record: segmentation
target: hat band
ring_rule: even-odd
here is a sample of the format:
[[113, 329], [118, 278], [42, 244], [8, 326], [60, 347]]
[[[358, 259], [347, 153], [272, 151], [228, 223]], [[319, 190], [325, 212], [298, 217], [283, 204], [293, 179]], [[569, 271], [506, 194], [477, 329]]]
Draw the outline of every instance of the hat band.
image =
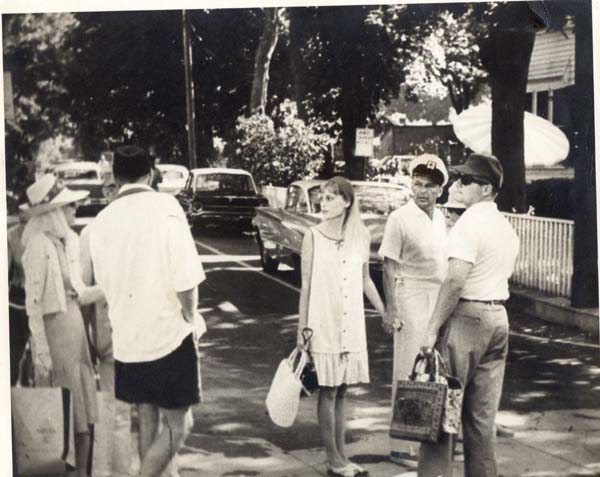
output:
[[32, 207], [37, 206], [51, 202], [65, 187], [61, 180], [57, 179], [52, 187], [44, 197], [39, 201], [34, 203], [29, 200], [29, 205]]

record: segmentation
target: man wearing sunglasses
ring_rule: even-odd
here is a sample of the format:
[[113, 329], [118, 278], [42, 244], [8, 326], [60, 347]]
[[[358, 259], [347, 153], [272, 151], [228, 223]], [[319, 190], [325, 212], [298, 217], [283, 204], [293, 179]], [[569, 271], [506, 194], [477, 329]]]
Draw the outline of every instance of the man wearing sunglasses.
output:
[[[464, 396], [462, 418], [466, 477], [496, 477], [495, 440], [496, 436], [495, 419], [501, 395], [508, 344], [509, 325], [504, 303], [509, 297], [508, 280], [513, 272], [519, 248], [519, 239], [508, 221], [498, 210], [494, 201], [502, 184], [503, 172], [501, 164], [494, 156], [471, 154], [463, 166], [455, 168], [460, 175], [461, 202], [467, 207], [450, 232], [448, 243], [448, 274], [441, 287], [422, 347], [429, 354], [434, 344], [448, 364], [452, 374], [460, 379], [464, 387]], [[422, 444], [419, 457], [419, 477], [452, 476], [453, 437], [442, 432], [439, 442]]]

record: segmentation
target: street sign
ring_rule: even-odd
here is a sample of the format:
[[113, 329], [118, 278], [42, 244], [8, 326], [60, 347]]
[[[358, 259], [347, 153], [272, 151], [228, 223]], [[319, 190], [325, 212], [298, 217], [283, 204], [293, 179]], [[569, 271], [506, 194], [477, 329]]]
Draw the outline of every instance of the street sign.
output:
[[373, 150], [374, 130], [367, 128], [356, 128], [356, 139], [355, 156], [373, 157]]

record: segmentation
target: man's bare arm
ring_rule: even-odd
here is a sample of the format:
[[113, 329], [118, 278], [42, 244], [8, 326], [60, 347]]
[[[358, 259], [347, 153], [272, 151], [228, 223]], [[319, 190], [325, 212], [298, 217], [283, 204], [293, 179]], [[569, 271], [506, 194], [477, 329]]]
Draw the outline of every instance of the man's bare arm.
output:
[[448, 274], [441, 287], [425, 336], [423, 347], [428, 349], [434, 346], [440, 329], [450, 316], [454, 310], [458, 302], [467, 277], [473, 265], [472, 263], [455, 258], [449, 258], [449, 265]]

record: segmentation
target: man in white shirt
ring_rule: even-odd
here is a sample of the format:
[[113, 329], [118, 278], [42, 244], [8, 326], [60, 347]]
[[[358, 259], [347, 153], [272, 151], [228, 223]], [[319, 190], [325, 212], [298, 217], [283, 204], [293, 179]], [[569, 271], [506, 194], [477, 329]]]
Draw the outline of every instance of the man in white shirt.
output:
[[[115, 363], [115, 394], [117, 399], [138, 405], [140, 417], [140, 438], [141, 476], [159, 476], [183, 443], [190, 429], [186, 416], [190, 407], [200, 401], [199, 367], [194, 334], [197, 325], [204, 326], [197, 310], [197, 286], [205, 277], [183, 210], [173, 196], [157, 193], [149, 186], [151, 175], [151, 163], [146, 151], [134, 146], [123, 146], [114, 152], [113, 173], [120, 190], [115, 200], [100, 213], [90, 226], [89, 243], [95, 279], [105, 294], [108, 305]], [[159, 415], [163, 416], [164, 427], [158, 433]]]
[[[509, 297], [508, 280], [513, 272], [519, 249], [519, 239], [508, 221], [498, 210], [494, 200], [502, 184], [503, 172], [500, 162], [493, 156], [471, 154], [464, 166], [455, 168], [460, 174], [461, 200], [467, 208], [451, 230], [448, 243], [449, 264], [447, 277], [441, 287], [423, 345], [424, 352], [430, 353], [434, 343], [450, 367], [450, 373], [460, 379], [464, 387], [464, 396], [462, 418], [466, 477], [497, 477], [495, 451], [495, 419], [502, 391], [503, 379], [508, 346], [509, 325], [504, 303]], [[437, 444], [422, 443], [419, 458], [419, 477], [451, 476], [454, 438], [442, 432]]]
[[[112, 442], [108, 443], [111, 450], [110, 455], [110, 467], [112, 477], [122, 477], [129, 476], [132, 468], [131, 429], [130, 404], [114, 398], [114, 360], [112, 346], [112, 331], [108, 316], [108, 305], [103, 296], [89, 306], [82, 306], [82, 314], [90, 322], [92, 331], [92, 344], [95, 351], [97, 372], [99, 376], [100, 388], [112, 401], [111, 406], [113, 413], [111, 421], [113, 425], [110, 437]], [[89, 286], [94, 285], [95, 281], [89, 247], [90, 224], [82, 229], [80, 236], [80, 259], [82, 278], [84, 283]], [[109, 204], [117, 196], [118, 187], [114, 180], [111, 164], [107, 164], [102, 167], [103, 193]], [[89, 304], [80, 298], [80, 304], [85, 305]]]
[[[392, 395], [392, 405], [395, 400], [396, 383], [400, 379], [407, 379], [421, 346], [427, 326], [427, 320], [431, 315], [441, 284], [445, 278], [447, 266], [446, 237], [446, 223], [443, 213], [434, 206], [441, 195], [449, 177], [444, 163], [439, 157], [426, 153], [414, 159], [410, 165], [413, 197], [407, 204], [392, 212], [387, 221], [379, 253], [384, 259], [384, 289], [387, 305], [383, 323], [384, 329], [394, 335], [394, 349]], [[414, 449], [405, 442], [392, 437], [390, 443], [391, 448], [390, 459], [397, 463], [416, 466], [416, 454]]]

